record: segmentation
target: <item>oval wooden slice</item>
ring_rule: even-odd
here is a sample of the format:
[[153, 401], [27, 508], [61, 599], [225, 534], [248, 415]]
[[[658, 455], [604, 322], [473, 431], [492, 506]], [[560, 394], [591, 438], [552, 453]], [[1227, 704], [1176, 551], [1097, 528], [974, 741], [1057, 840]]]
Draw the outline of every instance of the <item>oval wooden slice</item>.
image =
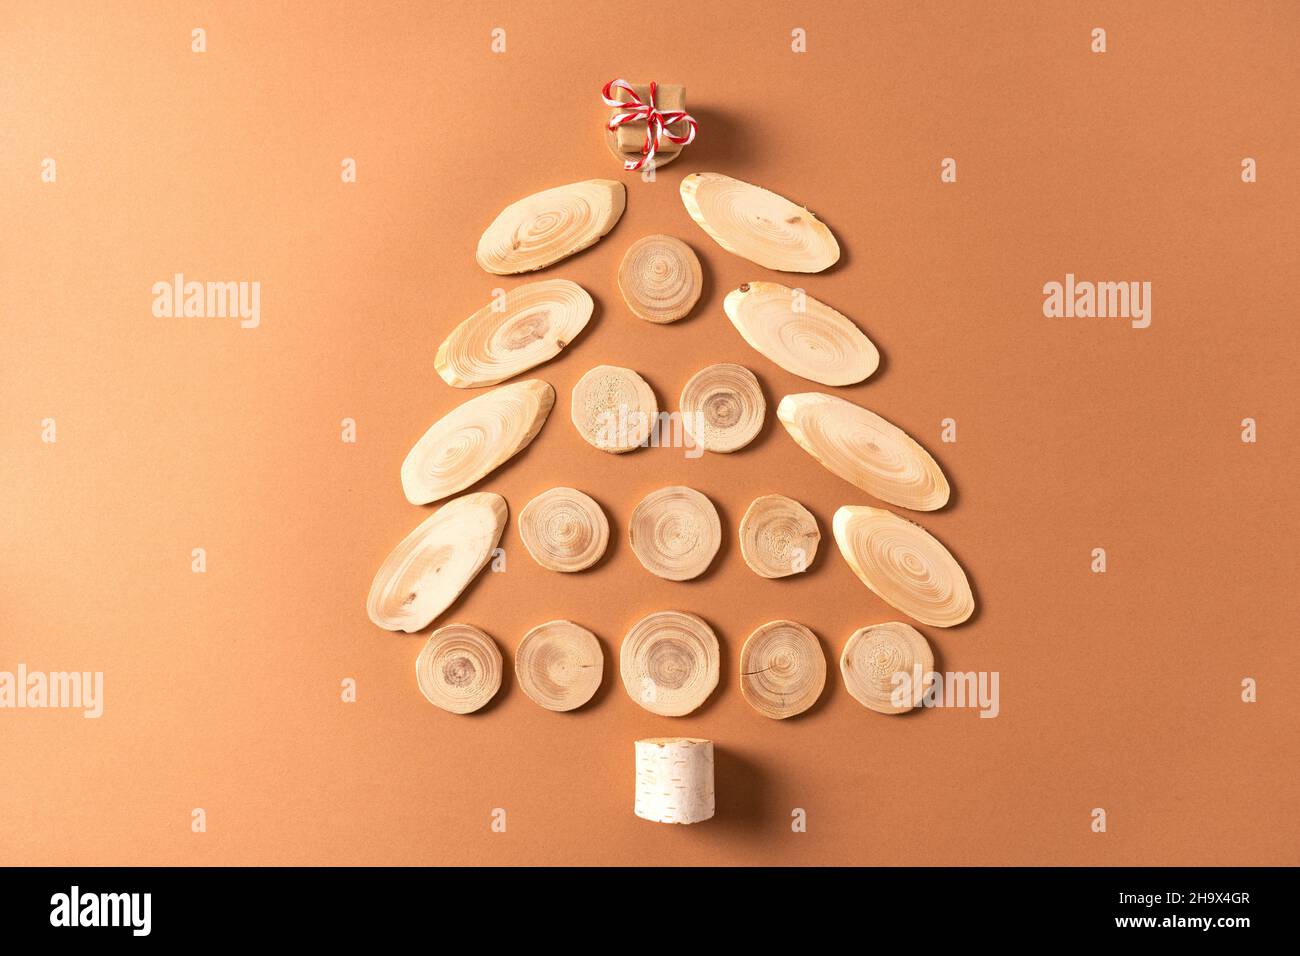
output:
[[919, 526], [886, 510], [863, 506], [844, 506], [837, 511], [833, 520], [834, 537], [844, 558], [863, 583], [887, 603], [920, 622], [939, 627], [949, 627], [965, 622], [974, 611], [974, 598], [964, 570], [942, 544]]
[[912, 510], [933, 511], [946, 505], [950, 496], [950, 486], [942, 470], [926, 450], [901, 429], [867, 409], [835, 396], [819, 393], [805, 393], [785, 396], [778, 406], [778, 418], [798, 444], [831, 472], [881, 500]]
[[[891, 622], [862, 628], [851, 635], [843, 650], [840, 666], [846, 688], [853, 697], [869, 709], [885, 714], [902, 714], [921, 704], [928, 676], [933, 670], [934, 662], [932, 650], [922, 634], [906, 623]], [[906, 680], [894, 679], [899, 674], [907, 674]]]
[[503, 386], [465, 402], [434, 423], [412, 448], [401, 466], [401, 480], [406, 497], [412, 504], [424, 504], [455, 494], [481, 479], [527, 446], [541, 429], [554, 403], [554, 391], [548, 383], [534, 379]]
[[454, 329], [438, 349], [434, 365], [441, 378], [454, 387], [467, 388], [496, 384], [552, 359], [582, 332], [593, 314], [593, 299], [580, 285], [568, 280], [554, 279], [525, 284], [509, 291], [501, 303], [495, 302], [478, 310]]
[[620, 651], [620, 671], [626, 690], [633, 700], [649, 711], [663, 716], [681, 716], [696, 710], [710, 695], [717, 686], [720, 668], [720, 650], [717, 637], [707, 623], [693, 614], [673, 611], [651, 613], [634, 625], [625, 638]]
[[519, 534], [530, 556], [542, 567], [559, 572], [574, 572], [586, 569], [598, 561], [605, 552], [609, 537], [609, 523], [599, 504], [581, 491], [566, 487], [557, 487], [544, 492], [534, 498], [521, 510], [518, 520]]
[[776, 620], [763, 625], [753, 632], [743, 646], [740, 657], [740, 683], [742, 694], [754, 709], [765, 716], [775, 719], [784, 719], [802, 713], [816, 702], [824, 689], [827, 669], [825, 659], [816, 635], [801, 623], [785, 620]]
[[367, 600], [367, 612], [372, 621], [384, 629], [412, 633], [426, 627], [453, 602], [490, 559], [499, 541], [507, 520], [507, 504], [500, 495], [485, 492], [465, 495], [448, 502], [408, 534], [382, 563], [373, 580]]
[[808, 210], [766, 189], [717, 173], [693, 173], [681, 181], [680, 194], [689, 215], [723, 248], [767, 268], [780, 271], [807, 273], [821, 272], [839, 260], [840, 250], [833, 233]]
[[522, 273], [541, 269], [592, 245], [611, 230], [624, 212], [626, 197], [624, 184], [614, 180], [594, 179], [564, 185], [530, 195], [507, 206], [484, 232], [479, 240], [476, 258], [481, 267], [491, 273], [504, 275]]
[[524, 637], [515, 653], [515, 670], [520, 686], [533, 701], [545, 709], [558, 712], [571, 711], [588, 702], [600, 686], [603, 673], [603, 656], [598, 639], [588, 630], [567, 620], [555, 620], [533, 628]]
[[491, 637], [472, 625], [453, 623], [434, 630], [416, 660], [417, 684], [429, 703], [455, 714], [467, 714], [479, 710], [495, 696], [501, 685], [503, 664], [502, 655]]
[[750, 568], [761, 577], [773, 579], [801, 573], [811, 566], [819, 547], [820, 533], [815, 517], [801, 503], [782, 495], [773, 494], [759, 497], [751, 503], [740, 523], [739, 537], [742, 556]]
[[850, 320], [835, 310], [806, 294], [796, 298], [796, 290], [771, 282], [749, 282], [728, 293], [724, 300], [724, 312], [749, 345], [785, 370], [820, 384], [838, 386], [856, 384], [870, 377], [879, 366], [879, 352], [867, 336]]
[[648, 443], [657, 420], [658, 406], [652, 389], [640, 375], [631, 369], [601, 364], [585, 373], [574, 386], [571, 395], [571, 418], [580, 435], [591, 445], [604, 451], [616, 454], [625, 453]]
[[697, 577], [708, 568], [720, 547], [721, 539], [720, 517], [713, 503], [702, 493], [685, 486], [669, 486], [650, 493], [635, 508], [629, 521], [629, 538], [632, 549], [645, 568], [655, 575], [669, 580], [682, 581]]
[[766, 405], [761, 386], [753, 373], [743, 366], [730, 363], [721, 363], [706, 367], [695, 374], [684, 387], [680, 397], [683, 428], [698, 445], [711, 452], [730, 453], [746, 446], [757, 436], [764, 422]]
[[690, 246], [678, 239], [664, 235], [649, 235], [633, 243], [624, 256], [618, 274], [618, 284], [628, 308], [641, 319], [658, 324], [670, 323], [685, 317], [694, 307], [702, 292], [702, 272], [699, 260]]

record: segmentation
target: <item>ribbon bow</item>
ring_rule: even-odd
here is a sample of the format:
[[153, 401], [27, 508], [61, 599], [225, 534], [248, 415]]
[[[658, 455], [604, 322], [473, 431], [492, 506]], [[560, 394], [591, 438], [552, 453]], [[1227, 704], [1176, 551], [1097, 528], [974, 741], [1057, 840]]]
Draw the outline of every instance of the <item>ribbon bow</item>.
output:
[[[647, 131], [640, 159], [624, 161], [624, 170], [638, 170], [652, 162], [659, 145], [661, 135], [676, 144], [684, 146], [691, 143], [695, 137], [697, 126], [696, 120], [684, 111], [658, 111], [655, 101], [657, 85], [653, 80], [649, 85], [649, 102], [642, 101], [631, 85], [625, 79], [616, 79], [605, 85], [602, 92], [604, 102], [607, 106], [620, 108], [624, 111], [612, 117], [607, 126], [610, 132], [627, 123], [645, 121]], [[683, 136], [674, 135], [665, 127], [683, 121], [688, 124], [688, 130]], [[629, 100], [621, 100], [610, 97], [613, 90], [623, 90], [628, 96]]]

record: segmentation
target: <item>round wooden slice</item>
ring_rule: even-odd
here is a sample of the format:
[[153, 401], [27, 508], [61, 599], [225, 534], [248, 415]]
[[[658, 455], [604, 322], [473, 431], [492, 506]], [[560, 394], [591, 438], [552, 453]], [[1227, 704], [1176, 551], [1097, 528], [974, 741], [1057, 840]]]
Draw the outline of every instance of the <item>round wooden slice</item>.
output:
[[643, 378], [631, 369], [601, 364], [585, 373], [573, 387], [571, 399], [571, 418], [580, 435], [591, 445], [604, 451], [619, 454], [641, 447], [649, 441], [657, 420], [658, 408], [653, 391]]
[[853, 322], [832, 308], [805, 294], [777, 283], [756, 281], [747, 283], [728, 293], [724, 300], [724, 312], [749, 345], [785, 370], [818, 383], [835, 386], [851, 385], [866, 380], [879, 366], [879, 353], [875, 346]]
[[867, 409], [835, 396], [817, 392], [784, 396], [778, 407], [778, 418], [798, 444], [831, 472], [881, 500], [912, 510], [931, 511], [946, 506], [950, 496], [950, 486], [942, 470], [926, 450], [901, 429]]
[[862, 628], [851, 635], [843, 650], [840, 666], [846, 688], [851, 695], [869, 709], [886, 714], [904, 713], [921, 704], [928, 676], [933, 671], [934, 661], [930, 646], [922, 634], [906, 623], [891, 622]]
[[518, 520], [519, 534], [529, 554], [542, 567], [559, 572], [575, 572], [588, 568], [599, 560], [606, 550], [609, 537], [609, 523], [599, 504], [581, 491], [566, 487], [557, 487], [544, 492], [534, 498], [521, 510]]
[[618, 274], [618, 284], [628, 308], [641, 319], [658, 324], [675, 322], [690, 313], [700, 296], [702, 288], [702, 273], [700, 263], [693, 250], [681, 240], [665, 235], [649, 235], [633, 243], [624, 256]]
[[701, 493], [685, 486], [669, 486], [650, 493], [634, 509], [629, 522], [629, 538], [632, 549], [647, 570], [667, 580], [682, 581], [697, 577], [708, 568], [720, 547], [721, 539], [720, 519], [713, 503]]
[[489, 702], [501, 687], [503, 657], [491, 637], [472, 625], [452, 623], [434, 631], [417, 658], [416, 671], [418, 686], [430, 703], [452, 713], [465, 714], [477, 711]]
[[775, 719], [783, 719], [802, 713], [815, 703], [824, 689], [826, 676], [826, 662], [816, 635], [801, 623], [785, 620], [776, 620], [763, 625], [753, 632], [743, 646], [740, 657], [740, 683], [742, 695], [760, 714]]
[[680, 194], [690, 216], [724, 249], [772, 270], [807, 273], [821, 272], [839, 260], [840, 249], [832, 232], [808, 210], [766, 189], [717, 173], [694, 173], [685, 177], [680, 184]]
[[681, 716], [696, 710], [715, 689], [719, 680], [720, 648], [715, 634], [703, 620], [692, 614], [674, 611], [652, 613], [634, 625], [625, 638], [620, 653], [620, 669], [625, 688], [634, 701], [651, 712], [666, 716]]
[[439, 347], [434, 365], [442, 379], [450, 385], [463, 388], [493, 385], [552, 359], [582, 332], [593, 314], [593, 299], [581, 286], [568, 280], [554, 279], [525, 284], [507, 292], [502, 301], [484, 306], [456, 327]]
[[819, 546], [820, 534], [815, 517], [802, 504], [786, 496], [773, 494], [757, 498], [750, 505], [740, 523], [739, 538], [742, 555], [749, 568], [762, 577], [772, 579], [801, 573], [811, 566]]
[[919, 526], [886, 510], [862, 506], [844, 506], [837, 511], [833, 520], [833, 532], [842, 555], [863, 583], [887, 603], [920, 622], [939, 627], [949, 627], [965, 622], [974, 611], [974, 597], [963, 569], [942, 544]]
[[698, 445], [711, 452], [729, 453], [746, 446], [759, 434], [765, 417], [766, 404], [758, 379], [746, 368], [738, 364], [721, 363], [706, 367], [695, 374], [684, 387], [680, 397], [683, 428]]
[[412, 633], [423, 629], [449, 606], [488, 562], [499, 541], [507, 520], [507, 504], [500, 495], [485, 492], [465, 495], [448, 502], [421, 523], [390, 553], [375, 575], [367, 598], [367, 613], [374, 623], [388, 630]]
[[573, 710], [588, 702], [600, 686], [603, 673], [603, 656], [598, 639], [589, 631], [570, 621], [556, 619], [533, 628], [524, 636], [515, 654], [515, 670], [520, 686], [531, 699], [545, 709], [560, 712]]
[[413, 504], [425, 504], [454, 494], [474, 484], [527, 446], [541, 429], [554, 403], [554, 389], [544, 381], [533, 379], [502, 386], [461, 404], [432, 425], [410, 450], [401, 468], [401, 481], [406, 498]]
[[476, 255], [479, 265], [488, 272], [503, 275], [527, 272], [543, 268], [592, 245], [612, 229], [625, 210], [626, 188], [619, 181], [596, 179], [577, 182], [539, 192], [514, 202], [500, 213], [480, 238]]

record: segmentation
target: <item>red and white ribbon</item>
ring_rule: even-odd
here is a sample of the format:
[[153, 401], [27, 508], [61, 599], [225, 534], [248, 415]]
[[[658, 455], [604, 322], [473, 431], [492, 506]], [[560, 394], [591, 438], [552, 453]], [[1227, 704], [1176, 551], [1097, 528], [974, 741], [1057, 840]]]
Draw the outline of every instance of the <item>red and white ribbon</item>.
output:
[[[616, 79], [605, 85], [602, 94], [606, 106], [620, 108], [621, 112], [612, 117], [607, 126], [608, 131], [612, 131], [627, 123], [645, 121], [647, 130], [646, 139], [639, 159], [625, 161], [624, 170], [637, 170], [652, 163], [662, 137], [676, 144], [684, 146], [690, 144], [695, 137], [697, 126], [695, 119], [683, 111], [658, 111], [655, 100], [657, 85], [653, 80], [649, 85], [649, 102], [642, 101], [629, 82], [623, 79]], [[687, 133], [679, 136], [670, 132], [666, 127], [683, 121], [688, 124]], [[622, 90], [629, 96], [628, 100], [615, 99], [610, 94], [615, 90]]]

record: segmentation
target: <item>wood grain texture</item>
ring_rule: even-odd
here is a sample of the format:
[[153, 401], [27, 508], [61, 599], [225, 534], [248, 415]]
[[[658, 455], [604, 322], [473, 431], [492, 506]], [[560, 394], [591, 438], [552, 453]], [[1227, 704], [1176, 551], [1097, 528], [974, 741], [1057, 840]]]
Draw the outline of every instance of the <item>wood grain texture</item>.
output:
[[660, 577], [676, 581], [689, 580], [705, 573], [721, 546], [721, 523], [715, 506], [704, 494], [684, 486], [669, 486], [650, 493], [637, 504], [628, 523], [630, 545], [645, 569]]
[[626, 691], [633, 700], [648, 711], [664, 716], [681, 716], [691, 713], [704, 703], [717, 686], [720, 674], [720, 649], [717, 637], [709, 625], [696, 615], [677, 611], [662, 611], [650, 614], [636, 623], [627, 633], [620, 650], [620, 672]]
[[620, 265], [617, 281], [625, 303], [633, 314], [651, 323], [666, 324], [682, 319], [690, 313], [700, 297], [703, 285], [701, 263], [691, 247], [681, 240], [671, 236], [657, 234], [640, 238], [629, 247]]
[[427, 700], [436, 706], [453, 714], [468, 714], [481, 709], [496, 695], [501, 685], [503, 662], [502, 656], [494, 640], [482, 630], [467, 624], [453, 623], [439, 628], [432, 633], [417, 658], [415, 667], [418, 687]]
[[534, 193], [507, 206], [486, 229], [479, 240], [476, 258], [482, 268], [491, 273], [505, 275], [534, 271], [546, 267], [590, 246], [610, 231], [624, 213], [627, 192], [622, 183], [614, 180], [592, 179], [568, 184]]
[[898, 621], [864, 627], [854, 632], [845, 644], [841, 657], [840, 666], [846, 690], [865, 707], [880, 713], [893, 715], [908, 712], [921, 704], [926, 682], [934, 667], [933, 653], [924, 636], [910, 625]]
[[588, 292], [575, 282], [562, 279], [550, 279], [518, 286], [504, 294], [503, 299], [484, 306], [458, 325], [440, 345], [435, 358], [435, 367], [442, 380], [455, 387], [464, 388], [494, 385], [555, 358], [584, 330], [593, 313], [594, 303]]
[[690, 216], [723, 248], [769, 269], [791, 272], [812, 273], [824, 271], [840, 259], [840, 248], [833, 233], [808, 210], [769, 190], [717, 173], [694, 173], [685, 177], [680, 184], [681, 198]]
[[804, 625], [790, 620], [775, 620], [760, 626], [747, 638], [740, 655], [740, 689], [745, 700], [760, 714], [775, 719], [785, 719], [803, 713], [816, 703], [824, 689], [827, 669], [826, 660], [816, 635]]
[[599, 688], [603, 675], [603, 655], [599, 641], [592, 632], [568, 620], [554, 620], [534, 627], [522, 639], [515, 653], [515, 672], [518, 683], [527, 696], [544, 709], [559, 712], [571, 711], [587, 703]]

